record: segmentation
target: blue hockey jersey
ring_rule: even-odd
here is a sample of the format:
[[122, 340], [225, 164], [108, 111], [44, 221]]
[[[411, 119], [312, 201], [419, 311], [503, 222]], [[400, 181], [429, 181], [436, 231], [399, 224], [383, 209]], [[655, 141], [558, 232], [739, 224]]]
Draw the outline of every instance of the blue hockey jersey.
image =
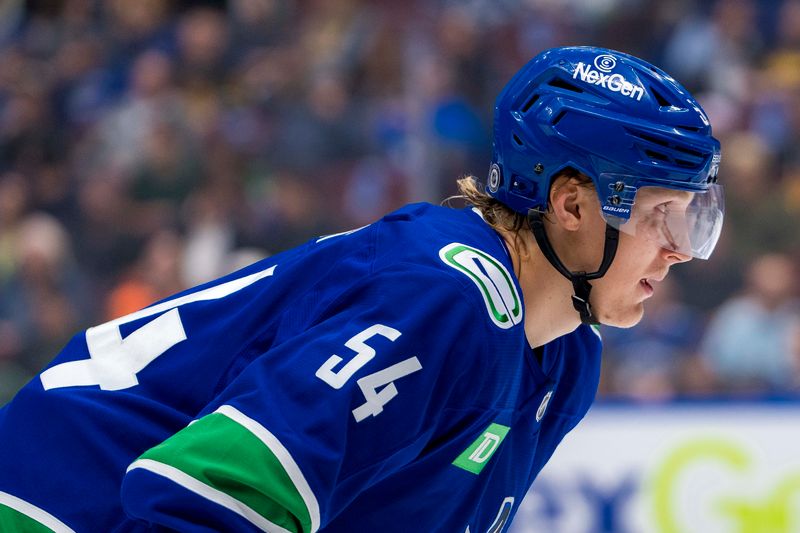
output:
[[545, 346], [536, 357], [525, 339], [522, 295], [503, 241], [475, 210], [412, 204], [362, 229], [316, 239], [228, 276], [76, 335], [55, 360], [0, 412], [0, 531], [164, 531], [489, 532], [504, 531], [536, 476], [566, 433], [584, 416], [594, 398], [599, 378], [600, 339], [585, 325]]

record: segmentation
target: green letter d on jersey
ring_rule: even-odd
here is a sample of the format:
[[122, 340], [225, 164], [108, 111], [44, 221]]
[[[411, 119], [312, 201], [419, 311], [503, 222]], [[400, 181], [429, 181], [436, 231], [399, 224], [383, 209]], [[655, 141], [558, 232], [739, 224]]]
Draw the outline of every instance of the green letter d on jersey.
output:
[[510, 428], [500, 424], [492, 423], [471, 445], [454, 460], [452, 464], [458, 467], [477, 475], [482, 471], [505, 437]]
[[[276, 266], [158, 304], [87, 330], [86, 340], [90, 358], [58, 364], [42, 372], [40, 379], [45, 390], [62, 387], [99, 385], [102, 390], [120, 390], [138, 385], [137, 373], [170, 348], [187, 338], [180, 316], [179, 307], [194, 302], [221, 299], [273, 274]], [[161, 315], [136, 330], [123, 339], [118, 325], [154, 315]]]
[[506, 268], [493, 257], [478, 249], [457, 243], [451, 243], [440, 250], [439, 255], [443, 262], [461, 272], [474, 282], [479, 289], [484, 300], [488, 313], [494, 324], [500, 328], [507, 329], [521, 322], [522, 318], [521, 301], [511, 276]]

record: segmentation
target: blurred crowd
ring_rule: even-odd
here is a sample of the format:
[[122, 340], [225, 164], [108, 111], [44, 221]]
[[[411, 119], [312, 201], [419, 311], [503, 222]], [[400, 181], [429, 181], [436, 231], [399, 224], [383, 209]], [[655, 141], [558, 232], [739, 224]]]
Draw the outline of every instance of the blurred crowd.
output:
[[724, 147], [720, 176], [726, 187], [728, 214], [721, 244], [710, 262], [692, 261], [658, 286], [641, 325], [631, 330], [602, 329], [606, 345], [601, 396], [656, 401], [682, 396], [787, 396], [800, 385], [800, 321], [796, 267], [800, 244], [800, 0], [691, 2], [684, 0], [237, 0], [196, 2], [172, 0], [4, 0], [0, 6], [0, 405], [48, 362], [75, 331], [121, 315], [318, 235], [358, 227], [409, 201], [438, 201], [455, 192], [455, 179], [469, 173], [484, 179], [490, 156], [492, 102], [504, 83], [525, 61], [548, 46], [591, 44], [627, 51], [664, 67], [700, 98]]

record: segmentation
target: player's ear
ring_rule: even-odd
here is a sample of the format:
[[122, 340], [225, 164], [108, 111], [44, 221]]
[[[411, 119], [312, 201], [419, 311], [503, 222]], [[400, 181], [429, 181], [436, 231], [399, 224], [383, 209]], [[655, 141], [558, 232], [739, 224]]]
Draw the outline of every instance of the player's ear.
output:
[[582, 189], [585, 189], [575, 179], [563, 176], [559, 176], [554, 182], [551, 188], [550, 195], [550, 204], [551, 216], [555, 222], [566, 230], [575, 231], [579, 229], [586, 208], [584, 195]]

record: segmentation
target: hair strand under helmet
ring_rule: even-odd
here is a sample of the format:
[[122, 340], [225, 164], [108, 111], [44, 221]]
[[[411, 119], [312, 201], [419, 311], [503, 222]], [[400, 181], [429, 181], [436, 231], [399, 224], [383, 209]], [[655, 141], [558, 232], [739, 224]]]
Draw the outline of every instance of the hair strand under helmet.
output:
[[[624, 53], [595, 47], [563, 47], [548, 50], [535, 57], [512, 78], [499, 95], [495, 103], [493, 156], [487, 186], [489, 194], [515, 211], [527, 216], [539, 247], [554, 267], [572, 282], [575, 290], [574, 305], [584, 323], [597, 323], [589, 304], [590, 280], [603, 276], [613, 260], [618, 240], [618, 229], [628, 221], [637, 191], [647, 185], [704, 194], [715, 187], [720, 157], [720, 144], [712, 135], [708, 118], [694, 98], [676, 81], [666, 73], [644, 61]], [[607, 226], [604, 258], [596, 273], [570, 272], [556, 255], [548, 241], [540, 215], [548, 206], [549, 189], [553, 178], [569, 167], [591, 178], [597, 192], [603, 214], [608, 220], [617, 222]], [[706, 258], [717, 241], [722, 216], [720, 210], [719, 216], [701, 228], [706, 234], [696, 256]]]

